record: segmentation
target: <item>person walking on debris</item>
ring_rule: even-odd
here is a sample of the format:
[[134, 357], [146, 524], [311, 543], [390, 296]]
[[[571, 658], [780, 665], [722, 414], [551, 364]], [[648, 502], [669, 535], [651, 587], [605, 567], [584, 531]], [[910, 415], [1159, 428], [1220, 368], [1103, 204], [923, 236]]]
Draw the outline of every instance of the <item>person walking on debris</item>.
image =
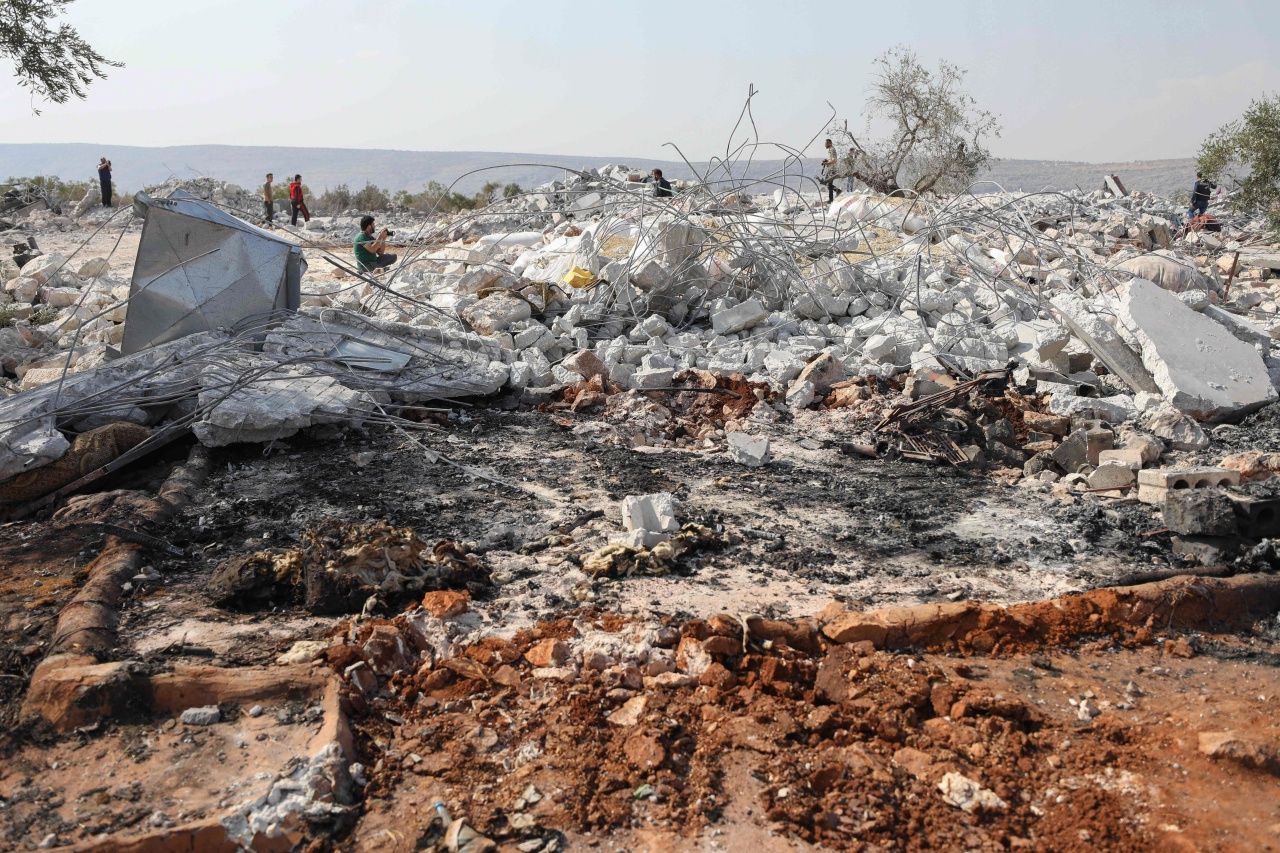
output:
[[112, 168], [111, 163], [107, 158], [101, 157], [98, 167], [98, 173], [100, 184], [102, 204], [106, 207], [112, 206], [112, 181], [111, 172]]
[[838, 155], [832, 139], [828, 138], [825, 142], [824, 152], [825, 158], [822, 162], [822, 169], [819, 183], [828, 187], [828, 204], [832, 203], [837, 195], [843, 192], [835, 187], [839, 161]]
[[1206, 213], [1211, 193], [1218, 186], [1213, 182], [1205, 179], [1202, 173], [1197, 172], [1192, 194], [1191, 207], [1188, 212], [1188, 217], [1193, 218]]
[[365, 214], [360, 221], [360, 231], [354, 240], [354, 252], [359, 272], [372, 272], [390, 267], [397, 259], [397, 255], [385, 252], [387, 239], [393, 232], [383, 227], [375, 239], [374, 234], [374, 216]]
[[643, 183], [652, 183], [654, 186], [654, 197], [659, 198], [668, 198], [673, 197], [673, 193], [670, 182], [665, 179], [660, 168], [654, 168], [649, 176], [645, 177]]
[[305, 222], [309, 222], [310, 216], [304, 200], [301, 178], [301, 174], [295, 174], [293, 181], [289, 185], [289, 195], [291, 210], [291, 225], [296, 226], [299, 212], [301, 212]]
[[273, 173], [267, 173], [265, 182], [263, 186], [263, 202], [264, 208], [265, 224], [269, 227], [273, 226], [274, 207], [273, 192]]

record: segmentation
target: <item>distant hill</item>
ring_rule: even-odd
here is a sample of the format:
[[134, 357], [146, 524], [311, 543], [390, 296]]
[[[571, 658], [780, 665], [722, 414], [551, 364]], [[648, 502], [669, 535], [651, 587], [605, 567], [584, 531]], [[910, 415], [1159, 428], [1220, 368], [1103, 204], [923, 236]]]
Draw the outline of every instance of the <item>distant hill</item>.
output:
[[[102, 155], [112, 160], [117, 185], [131, 191], [175, 177], [211, 176], [250, 188], [260, 183], [267, 171], [273, 171], [278, 181], [299, 172], [314, 193], [344, 182], [355, 190], [368, 182], [393, 190], [419, 190], [432, 179], [446, 185], [457, 181], [456, 190], [471, 194], [487, 181], [514, 182], [526, 188], [564, 175], [563, 170], [622, 163], [639, 169], [662, 168], [669, 178], [691, 178], [694, 173], [683, 163], [622, 156], [602, 157], [486, 152], [437, 152], [396, 150], [209, 145], [149, 147], [64, 143], [39, 144], [0, 144], [0, 178], [51, 174], [67, 180], [96, 180], [96, 164]], [[1097, 164], [1039, 160], [1002, 160], [995, 163], [986, 177], [1009, 190], [1099, 188], [1104, 174], [1118, 174], [1129, 189], [1170, 194], [1185, 190], [1193, 178], [1194, 160], [1186, 159]], [[748, 177], [761, 177], [777, 170], [780, 160], [753, 163]]]
[[1174, 196], [1180, 193], [1188, 193], [1194, 180], [1196, 161], [1192, 158], [1124, 162], [1092, 163], [1065, 161], [1007, 159], [998, 161], [984, 177], [1010, 190], [1033, 191], [1043, 189], [1069, 189], [1077, 186], [1086, 190], [1101, 189], [1103, 175], [1116, 174], [1128, 190], [1150, 192], [1165, 196]]

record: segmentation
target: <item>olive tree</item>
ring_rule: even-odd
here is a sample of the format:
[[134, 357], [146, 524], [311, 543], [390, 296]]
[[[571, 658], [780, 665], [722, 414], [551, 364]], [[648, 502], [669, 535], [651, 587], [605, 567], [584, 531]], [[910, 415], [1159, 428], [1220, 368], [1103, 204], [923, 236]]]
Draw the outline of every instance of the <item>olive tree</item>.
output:
[[1272, 230], [1280, 232], [1280, 94], [1254, 100], [1240, 118], [1221, 127], [1207, 138], [1201, 146], [1197, 163], [1199, 171], [1212, 180], [1231, 185], [1227, 204], [1229, 208], [1244, 214], [1265, 216]]
[[88, 85], [95, 79], [106, 79], [106, 67], [121, 67], [121, 63], [106, 59], [92, 48], [69, 23], [55, 21], [73, 0], [0, 0], [0, 53], [12, 61], [19, 84], [29, 89], [38, 97], [56, 103], [65, 103], [73, 97], [83, 99]]
[[942, 60], [935, 71], [925, 67], [914, 52], [905, 47], [894, 47], [874, 60], [875, 76], [864, 114], [864, 130], [861, 135], [847, 131], [847, 122], [835, 121], [827, 131], [842, 153], [841, 171], [885, 195], [908, 191], [919, 194], [955, 191], [972, 181], [982, 167], [991, 160], [986, 140], [999, 136], [1000, 125], [993, 113], [977, 108], [976, 101], [963, 90], [964, 70]]

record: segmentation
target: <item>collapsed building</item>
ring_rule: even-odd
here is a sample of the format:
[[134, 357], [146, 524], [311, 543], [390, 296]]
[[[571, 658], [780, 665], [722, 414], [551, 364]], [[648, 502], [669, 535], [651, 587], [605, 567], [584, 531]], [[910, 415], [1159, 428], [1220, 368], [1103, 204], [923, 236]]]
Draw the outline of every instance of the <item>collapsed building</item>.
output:
[[[675, 388], [691, 374], [742, 377], [760, 397], [742, 424], [842, 407], [869, 419], [889, 412], [895, 393], [918, 402], [993, 370], [1007, 374], [1000, 384], [1043, 405], [1013, 432], [976, 421], [965, 440], [932, 441], [913, 414], [915, 438], [896, 430], [895, 445], [934, 457], [990, 465], [1078, 488], [1129, 490], [1166, 451], [1201, 450], [1204, 424], [1233, 422], [1277, 400], [1277, 288], [1266, 283], [1280, 256], [1229, 233], [1179, 232], [1178, 215], [1160, 198], [1106, 192], [968, 195], [940, 202], [848, 194], [817, 210], [787, 186], [762, 196], [730, 181], [692, 185], [673, 201], [655, 199], [625, 166], [577, 174], [463, 218], [418, 224], [405, 260], [383, 281], [359, 276], [334, 258], [336, 277], [309, 280], [304, 294], [300, 249], [180, 189], [164, 200], [140, 195], [134, 207], [145, 222], [131, 284], [114, 283], [100, 258], [80, 263], [73, 275], [65, 257], [41, 256], [11, 275], [5, 290], [20, 314], [60, 308], [52, 322], [9, 326], [6, 357], [23, 390], [4, 401], [3, 474], [28, 473], [62, 457], [77, 432], [119, 419], [169, 432], [188, 428], [205, 444], [272, 440], [311, 426], [393, 419], [404, 404], [507, 392], [532, 405], [568, 402], [575, 411], [623, 394], [628, 411], [645, 409], [644, 391]], [[621, 424], [583, 422], [576, 429], [629, 447], [672, 442], [634, 417]], [[1081, 430], [1109, 430], [1117, 446], [1075, 453]], [[887, 423], [860, 436], [883, 446]]]
[[[563, 825], [607, 827], [649, 804], [668, 803], [667, 821], [718, 822], [716, 777], [696, 743], [751, 751], [776, 763], [790, 750], [814, 752], [760, 772], [769, 820], [810, 842], [843, 845], [865, 833], [884, 841], [894, 830], [832, 804], [868, 778], [964, 816], [959, 832], [999, 826], [1021, 840], [1058, 798], [1007, 791], [1006, 756], [1065, 737], [1031, 704], [989, 695], [938, 663], [887, 655], [904, 647], [973, 655], [1036, 647], [1049, 636], [1105, 636], [1136, 645], [1179, 619], [1195, 625], [1275, 612], [1275, 589], [1251, 573], [1275, 571], [1280, 453], [1270, 443], [1280, 389], [1280, 255], [1257, 222], [1228, 222], [1221, 232], [1186, 230], [1172, 201], [1122, 189], [1017, 194], [997, 191], [926, 200], [848, 193], [823, 206], [784, 175], [762, 185], [712, 173], [658, 199], [629, 167], [581, 171], [481, 210], [449, 216], [387, 215], [407, 250], [390, 273], [362, 275], [346, 259], [357, 213], [315, 218], [289, 240], [243, 221], [254, 202], [240, 189], [208, 180], [149, 189], [128, 210], [91, 212], [90, 224], [142, 229], [129, 281], [112, 273], [112, 256], [38, 255], [6, 267], [0, 349], [7, 395], [0, 403], [0, 501], [11, 519], [47, 513], [62, 526], [101, 512], [133, 556], [96, 563], [84, 591], [60, 612], [21, 709], [65, 733], [126, 713], [131, 695], [190, 730], [256, 720], [274, 702], [282, 724], [317, 723], [314, 741], [287, 734], [295, 759], [259, 789], [228, 781], [206, 813], [180, 818], [169, 832], [250, 847], [352, 820], [360, 790], [426, 803], [415, 776], [470, 790], [468, 823], [442, 806], [419, 848], [487, 850], [482, 829], [526, 850], [556, 850], [564, 841], [530, 815], [564, 805]], [[846, 598], [818, 613], [739, 613], [679, 619], [642, 608], [618, 624], [592, 610], [602, 583], [675, 576], [748, 540], [761, 566], [797, 531], [727, 524], [723, 512], [695, 512], [651, 471], [627, 472], [608, 514], [554, 488], [456, 461], [417, 440], [444, 424], [455, 449], [474, 440], [484, 410], [528, 412], [575, 442], [563, 455], [640, 458], [637, 469], [686, 455], [757, 476], [800, 464], [775, 452], [790, 433], [803, 451], [960, 471], [967, 481], [1009, 485], [1005, 518], [1061, 506], [1085, 519], [1086, 540], [1104, 512], [1123, 519], [1134, 563], [1159, 561], [1157, 576], [1236, 574], [1231, 580], [1098, 592], [1083, 581], [1049, 606], [988, 604], [970, 586], [905, 593], [888, 612], [857, 610]], [[155, 606], [126, 626], [98, 611], [162, 582], [140, 549], [164, 555], [165, 520], [192, 496], [143, 505], [141, 522], [120, 533], [122, 497], [74, 496], [176, 443], [193, 446], [175, 481], [209, 469], [207, 449], [260, 445], [263, 458], [285, 443], [392, 432], [401, 456], [360, 449], [356, 466], [395, 468], [410, 454], [504, 493], [555, 504], [555, 522], [520, 538], [496, 499], [475, 509], [476, 540], [425, 541], [410, 527], [350, 506], [286, 538], [219, 533], [214, 520], [240, 497], [206, 503], [188, 520], [202, 545], [167, 558], [196, 565], [205, 613], [156, 628]], [[193, 664], [186, 633], [217, 637], [210, 624], [267, 609], [252, 625], [325, 616], [244, 678]], [[564, 784], [591, 805], [586, 818], [531, 774], [570, 753], [599, 747], [602, 778]], [[589, 692], [598, 717], [541, 728], [560, 684]], [[356, 845], [393, 837], [403, 815], [375, 813]], [[279, 462], [251, 502], [261, 507], [298, 474]], [[939, 744], [977, 719], [988, 753]], [[1072, 727], [1101, 715], [1095, 696], [1071, 697]], [[32, 231], [77, 227], [67, 218], [38, 210], [26, 219]], [[864, 737], [893, 760], [849, 754], [848, 737]], [[1199, 749], [1238, 756], [1244, 748], [1224, 734]], [[1071, 539], [1061, 562], [1084, 561], [1091, 544]], [[175, 648], [175, 669], [140, 663]], [[882, 721], [831, 723], [851, 708]], [[522, 606], [547, 616], [536, 624], [519, 621]], [[361, 720], [363, 746], [353, 744], [348, 720]], [[170, 818], [148, 817], [157, 838]], [[722, 720], [710, 705], [743, 711]]]

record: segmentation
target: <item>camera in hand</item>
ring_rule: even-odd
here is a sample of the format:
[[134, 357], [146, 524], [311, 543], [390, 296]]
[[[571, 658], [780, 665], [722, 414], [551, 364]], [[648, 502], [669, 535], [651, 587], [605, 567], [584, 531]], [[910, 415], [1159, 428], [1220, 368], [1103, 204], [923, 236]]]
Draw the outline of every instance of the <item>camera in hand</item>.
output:
[[388, 237], [394, 236], [395, 232], [389, 229], [384, 229]]

